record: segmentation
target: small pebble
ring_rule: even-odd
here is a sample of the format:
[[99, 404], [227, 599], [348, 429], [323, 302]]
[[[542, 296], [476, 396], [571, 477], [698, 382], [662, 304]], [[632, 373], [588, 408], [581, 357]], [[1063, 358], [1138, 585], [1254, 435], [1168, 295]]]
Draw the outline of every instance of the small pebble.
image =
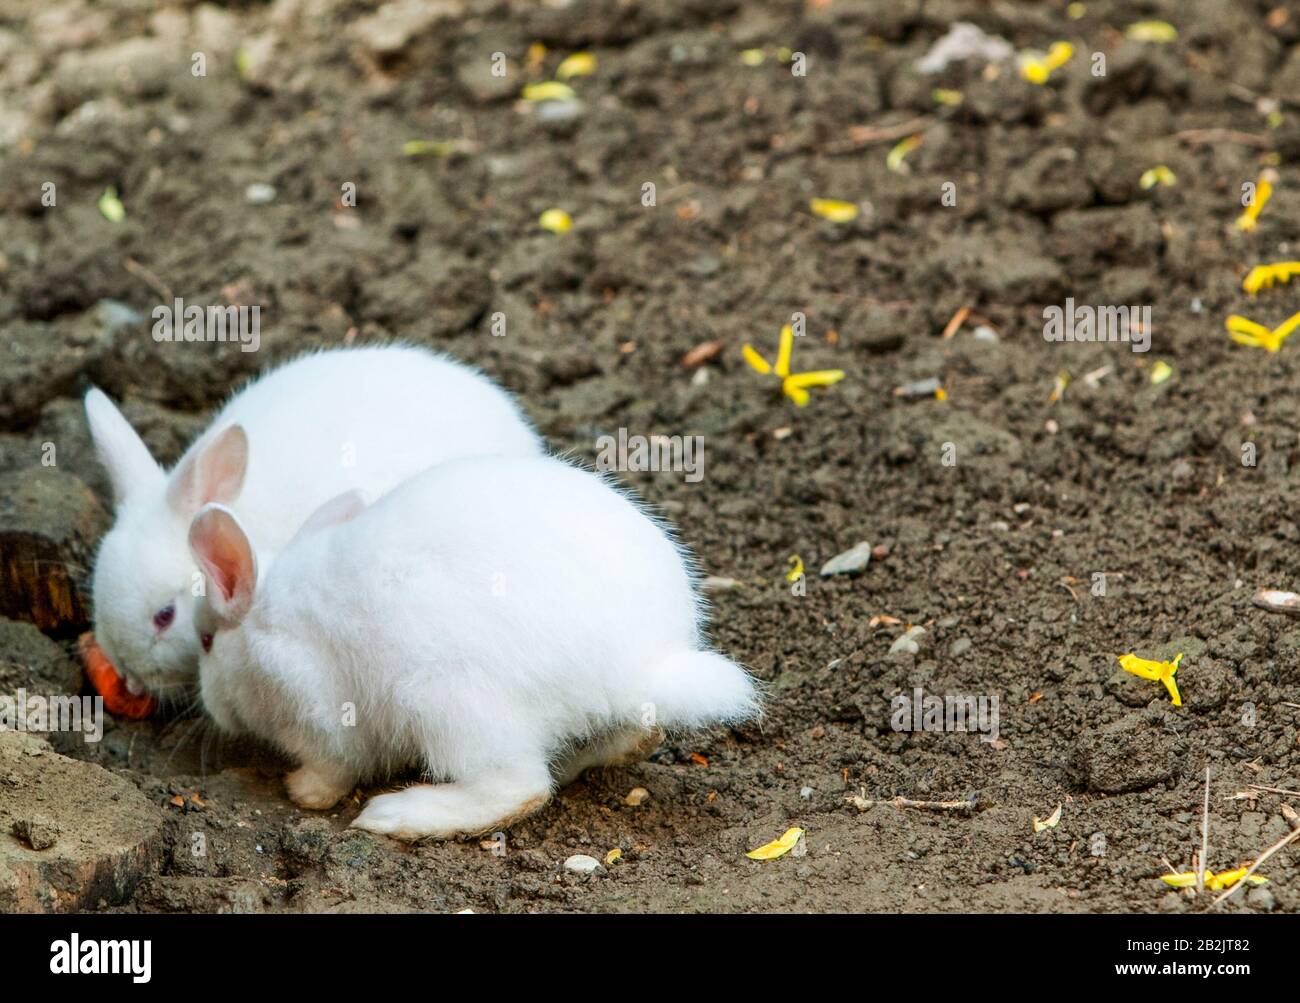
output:
[[889, 651], [890, 654], [907, 653], [916, 655], [919, 651], [919, 639], [924, 636], [926, 632], [924, 628], [919, 626], [913, 626], [893, 642]]
[[262, 205], [270, 203], [276, 198], [277, 192], [273, 185], [262, 183], [254, 183], [247, 186], [245, 193], [246, 200], [252, 205]]
[[849, 550], [839, 554], [827, 561], [822, 567], [820, 573], [822, 577], [840, 574], [859, 572], [868, 565], [872, 556], [872, 547], [870, 543], [864, 541], [857, 544]]
[[649, 798], [650, 795], [647, 789], [640, 787], [635, 787], [624, 797], [624, 803], [629, 806], [635, 807], [640, 805]]
[[564, 868], [572, 872], [582, 874], [591, 874], [602, 866], [600, 862], [591, 856], [583, 854], [574, 854], [564, 861]]
[[985, 325], [979, 325], [974, 329], [973, 336], [976, 340], [992, 343], [1000, 342], [998, 334], [992, 328]]
[[56, 824], [41, 816], [34, 816], [27, 818], [15, 819], [12, 824], [12, 833], [21, 840], [26, 843], [34, 850], [39, 851], [48, 849], [56, 844], [59, 834], [59, 830]]
[[954, 657], [959, 657], [963, 655], [971, 649], [973, 643], [969, 638], [963, 637], [953, 642], [950, 649], [951, 653]]
[[813, 788], [809, 786], [803, 786], [800, 790], [800, 797], [805, 800], [810, 799], [814, 792]]

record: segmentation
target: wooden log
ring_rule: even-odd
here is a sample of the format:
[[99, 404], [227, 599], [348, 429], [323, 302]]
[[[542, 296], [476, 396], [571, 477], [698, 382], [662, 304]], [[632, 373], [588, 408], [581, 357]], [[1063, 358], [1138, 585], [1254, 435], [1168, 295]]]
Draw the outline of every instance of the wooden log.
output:
[[95, 548], [110, 520], [90, 489], [76, 477], [53, 467], [35, 466], [0, 475], [0, 616], [35, 624], [41, 630], [64, 636], [81, 632], [90, 621], [89, 583]]

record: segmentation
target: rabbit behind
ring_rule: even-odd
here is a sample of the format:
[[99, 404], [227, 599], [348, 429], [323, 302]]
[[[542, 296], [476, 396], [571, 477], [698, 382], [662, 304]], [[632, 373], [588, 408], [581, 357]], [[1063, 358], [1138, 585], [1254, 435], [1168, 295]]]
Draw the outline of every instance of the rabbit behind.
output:
[[217, 505], [202, 510], [190, 530], [191, 549], [211, 582], [199, 616], [206, 654], [200, 667], [202, 701], [221, 728], [253, 732], [301, 761], [287, 780], [291, 797], [303, 807], [328, 808], [362, 780], [378, 780], [407, 765], [419, 765], [435, 782], [372, 798], [353, 825], [406, 839], [488, 831], [545, 804], [556, 781], [565, 782], [587, 765], [619, 762], [649, 752], [662, 729], [686, 729], [752, 718], [759, 708], [753, 682], [740, 666], [701, 646], [701, 607], [682, 551], [635, 504], [595, 475], [552, 458], [477, 458], [451, 461], [414, 477], [366, 509], [347, 495], [324, 506], [280, 555], [257, 555], [233, 515]]
[[356, 488], [372, 499], [429, 465], [464, 454], [538, 454], [541, 443], [510, 396], [481, 374], [449, 358], [412, 346], [386, 346], [333, 350], [305, 356], [267, 373], [234, 396], [167, 475], [108, 397], [92, 389], [85, 401], [92, 436], [112, 481], [116, 502], [115, 524], [100, 544], [93, 575], [94, 629], [97, 641], [134, 691], [146, 690], [167, 697], [194, 684], [199, 651], [192, 622], [197, 571], [186, 547], [186, 533], [197, 510], [213, 501], [235, 506], [257, 546], [281, 549], [312, 511], [338, 493]]

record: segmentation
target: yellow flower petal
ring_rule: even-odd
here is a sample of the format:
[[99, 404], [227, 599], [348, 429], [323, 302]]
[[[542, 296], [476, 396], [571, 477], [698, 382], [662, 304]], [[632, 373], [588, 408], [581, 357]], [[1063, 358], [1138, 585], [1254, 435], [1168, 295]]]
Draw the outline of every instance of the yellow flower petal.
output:
[[605, 856], [604, 861], [607, 866], [612, 864], [621, 858], [623, 854], [621, 848], [612, 848]]
[[1050, 72], [1043, 62], [1035, 58], [1029, 58], [1022, 61], [1020, 67], [1021, 76], [1027, 81], [1036, 85], [1045, 85], [1050, 77]]
[[564, 210], [552, 208], [543, 212], [538, 219], [538, 224], [544, 229], [556, 234], [565, 234], [572, 228], [572, 219]]
[[790, 385], [788, 381], [783, 382], [783, 391], [793, 402], [797, 407], [804, 407], [810, 402], [810, 396], [805, 388]]
[[98, 210], [105, 219], [115, 223], [121, 222], [125, 217], [126, 211], [113, 186], [109, 186], [100, 197], [97, 204]]
[[1152, 188], [1157, 184], [1165, 186], [1173, 186], [1176, 182], [1176, 175], [1165, 165], [1159, 165], [1149, 169], [1143, 173], [1140, 179], [1140, 186], [1145, 190]]
[[576, 99], [576, 93], [566, 84], [556, 81], [543, 82], [527, 84], [523, 89], [523, 98], [530, 102], [555, 101], [568, 101]]
[[761, 374], [770, 374], [772, 371], [771, 365], [754, 349], [749, 344], [745, 344], [742, 348], [742, 353], [746, 361], [752, 369]]
[[827, 386], [835, 384], [844, 378], [846, 374], [843, 370], [833, 370], [812, 371], [790, 375], [786, 380], [787, 385], [797, 388], [805, 388], [815, 386]]
[[1119, 662], [1123, 670], [1145, 679], [1154, 681], [1160, 678], [1160, 663], [1146, 659], [1142, 659], [1131, 653], [1119, 657]]
[[886, 158], [886, 165], [889, 170], [899, 173], [907, 173], [910, 169], [905, 162], [905, 158], [922, 143], [922, 137], [919, 133], [904, 139], [891, 148]]
[[1262, 289], [1271, 288], [1275, 282], [1288, 283], [1293, 276], [1300, 275], [1300, 262], [1293, 261], [1276, 263], [1254, 266], [1243, 280], [1243, 289], [1252, 296]]
[[816, 215], [834, 223], [845, 223], [853, 220], [859, 215], [859, 207], [854, 203], [840, 200], [819, 198], [814, 198], [809, 202], [810, 210]]
[[[1207, 869], [1204, 875], [1206, 889], [1220, 891], [1235, 885], [1244, 878], [1249, 868], [1243, 867], [1217, 874]], [[1167, 884], [1176, 888], [1196, 887], [1197, 875], [1194, 871], [1176, 874], [1164, 875], [1160, 878]], [[1268, 883], [1268, 879], [1253, 873], [1248, 879], [1249, 883], [1258, 885]]]
[[1130, 39], [1143, 42], [1168, 43], [1177, 39], [1178, 35], [1177, 29], [1169, 23], [1156, 20], [1146, 20], [1132, 23], [1126, 31], [1126, 36]]
[[1245, 231], [1255, 230], [1258, 216], [1271, 198], [1273, 187], [1270, 181], [1262, 178], [1256, 185], [1255, 198], [1251, 205], [1247, 206], [1236, 221], [1237, 227]]
[[556, 77], [561, 80], [566, 80], [576, 77], [590, 75], [597, 69], [597, 58], [589, 52], [578, 52], [569, 56], [562, 61], [556, 71]]
[[[1206, 880], [1206, 885], [1213, 890], [1223, 890], [1234, 886], [1245, 877], [1249, 867], [1242, 867], [1230, 871], [1222, 872], [1212, 877], [1207, 871]], [[1268, 879], [1258, 874], [1253, 874], [1247, 879], [1250, 884], [1260, 885], [1268, 883]]]
[[792, 326], [784, 325], [781, 330], [777, 358], [773, 368], [776, 375], [784, 378], [789, 375], [790, 363], [794, 336]]
[[1153, 366], [1150, 376], [1150, 383], [1153, 385], [1159, 385], [1168, 380], [1173, 374], [1173, 368], [1167, 363], [1162, 360], [1158, 360]]
[[798, 555], [792, 555], [789, 559], [791, 566], [790, 570], [786, 574], [786, 580], [790, 582], [795, 582], [804, 575], [804, 565], [801, 559]]
[[1300, 313], [1296, 313], [1272, 332], [1279, 342], [1283, 340], [1296, 330], [1300, 325]]
[[1053, 71], [1059, 68], [1072, 58], [1075, 49], [1069, 42], [1059, 41], [1051, 45], [1044, 64], [1049, 71]]
[[739, 55], [739, 59], [742, 64], [749, 67], [756, 67], [762, 64], [765, 58], [764, 50], [757, 48], [752, 48], [741, 51]]
[[804, 829], [793, 826], [777, 839], [756, 849], [747, 852], [746, 856], [751, 859], [758, 860], [767, 860], [776, 859], [783, 856], [796, 846], [804, 834]]
[[1063, 806], [1058, 804], [1057, 808], [1048, 818], [1041, 820], [1036, 817], [1033, 820], [1033, 829], [1035, 833], [1054, 828], [1059, 824], [1062, 814]]
[[1270, 329], [1239, 315], [1229, 315], [1225, 322], [1225, 326], [1229, 331], [1252, 335], [1258, 337], [1267, 338], [1271, 333]]

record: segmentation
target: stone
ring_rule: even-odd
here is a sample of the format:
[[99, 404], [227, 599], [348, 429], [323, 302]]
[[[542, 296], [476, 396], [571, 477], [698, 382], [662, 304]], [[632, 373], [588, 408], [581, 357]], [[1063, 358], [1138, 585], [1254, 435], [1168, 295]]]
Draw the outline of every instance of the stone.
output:
[[33, 624], [0, 618], [0, 666], [0, 696], [8, 695], [15, 696], [21, 688], [29, 694], [44, 697], [75, 695], [81, 689], [83, 675], [80, 665], [57, 643], [47, 637]]
[[132, 783], [98, 766], [56, 754], [42, 738], [16, 731], [0, 731], [0, 776], [17, 776], [18, 783], [6, 783], [0, 803], [0, 913], [65, 913], [125, 903], [141, 880], [162, 860], [164, 816]]
[[353, 25], [352, 34], [367, 55], [373, 58], [383, 60], [399, 55], [418, 38], [441, 21], [462, 15], [465, 4], [459, 0], [396, 0], [385, 5], [373, 14], [360, 19]]
[[591, 856], [583, 854], [575, 854], [566, 859], [564, 863], [565, 869], [578, 874], [590, 874], [601, 868], [600, 862]]
[[841, 574], [856, 573], [866, 568], [872, 558], [872, 548], [870, 543], [863, 541], [848, 550], [837, 555], [826, 562], [822, 567], [820, 573], [823, 577]]
[[904, 653], [916, 655], [920, 651], [919, 640], [926, 635], [925, 628], [918, 626], [913, 626], [893, 642], [889, 650], [890, 655]]

